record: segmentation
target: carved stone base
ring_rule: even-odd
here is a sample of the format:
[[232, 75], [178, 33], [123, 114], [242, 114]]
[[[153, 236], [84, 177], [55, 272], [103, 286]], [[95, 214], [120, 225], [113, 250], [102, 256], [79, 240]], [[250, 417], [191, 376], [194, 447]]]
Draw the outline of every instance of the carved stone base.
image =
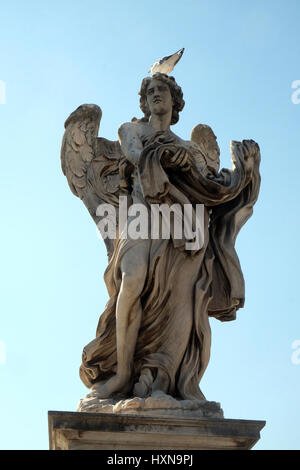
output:
[[55, 450], [171, 450], [233, 449], [251, 449], [260, 437], [260, 431], [265, 425], [265, 421], [256, 421], [178, 417], [163, 416], [159, 417], [137, 415], [111, 414], [105, 413], [63, 412], [49, 411], [49, 429], [50, 449]]
[[91, 391], [85, 398], [80, 400], [77, 410], [79, 412], [95, 412], [132, 415], [155, 416], [193, 417], [196, 418], [214, 418], [221, 419], [225, 417], [219, 403], [202, 400], [177, 400], [171, 396], [160, 392], [153, 393], [153, 395], [147, 398], [137, 398], [125, 399], [120, 398], [100, 399], [95, 391]]

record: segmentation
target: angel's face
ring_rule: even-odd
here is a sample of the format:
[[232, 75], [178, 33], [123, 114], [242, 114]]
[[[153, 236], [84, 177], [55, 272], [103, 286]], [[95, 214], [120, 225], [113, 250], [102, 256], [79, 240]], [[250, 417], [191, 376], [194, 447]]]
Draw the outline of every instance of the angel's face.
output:
[[162, 81], [156, 79], [152, 79], [147, 89], [147, 102], [151, 115], [154, 114], [160, 115], [165, 114], [171, 111], [173, 106], [173, 101], [171, 93], [168, 85]]

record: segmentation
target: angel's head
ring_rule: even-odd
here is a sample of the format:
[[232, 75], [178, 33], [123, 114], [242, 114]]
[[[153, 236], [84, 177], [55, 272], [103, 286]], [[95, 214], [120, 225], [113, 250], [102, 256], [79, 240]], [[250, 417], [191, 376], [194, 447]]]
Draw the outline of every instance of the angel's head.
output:
[[147, 77], [143, 79], [139, 93], [140, 97], [140, 107], [145, 116], [144, 120], [148, 120], [151, 114], [149, 106], [148, 98], [149, 92], [151, 93], [152, 86], [156, 81], [162, 82], [163, 86], [161, 90], [166, 106], [172, 106], [172, 110], [171, 125], [177, 123], [179, 119], [179, 113], [183, 108], [185, 103], [183, 99], [183, 93], [181, 88], [176, 82], [174, 78], [165, 74], [160, 73], [156, 73], [151, 77]]

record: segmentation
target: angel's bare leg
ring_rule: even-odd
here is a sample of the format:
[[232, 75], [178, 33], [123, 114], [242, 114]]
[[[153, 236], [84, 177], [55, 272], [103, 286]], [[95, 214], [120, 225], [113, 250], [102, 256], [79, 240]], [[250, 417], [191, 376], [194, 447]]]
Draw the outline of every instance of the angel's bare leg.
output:
[[103, 398], [108, 398], [113, 393], [121, 391], [126, 385], [130, 379], [137, 337], [141, 322], [142, 312], [140, 296], [144, 287], [148, 269], [148, 261], [150, 240], [141, 240], [136, 246], [125, 254], [121, 264], [122, 280], [116, 307], [116, 331], [117, 353], [117, 373], [104, 384], [98, 385], [96, 383], [93, 387], [99, 394]]

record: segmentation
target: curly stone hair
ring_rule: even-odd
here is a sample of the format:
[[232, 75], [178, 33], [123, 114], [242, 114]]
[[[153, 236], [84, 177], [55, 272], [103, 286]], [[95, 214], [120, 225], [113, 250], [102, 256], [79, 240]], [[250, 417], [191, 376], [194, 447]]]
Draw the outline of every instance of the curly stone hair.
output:
[[140, 108], [144, 114], [145, 117], [142, 120], [148, 121], [150, 116], [150, 111], [147, 102], [147, 90], [150, 83], [152, 79], [156, 79], [166, 83], [169, 87], [174, 104], [173, 107], [171, 121], [171, 125], [176, 124], [179, 119], [179, 113], [183, 108], [185, 104], [183, 97], [183, 93], [181, 88], [176, 82], [174, 77], [164, 74], [160, 73], [156, 73], [151, 77], [147, 77], [143, 79], [139, 93], [140, 97]]

